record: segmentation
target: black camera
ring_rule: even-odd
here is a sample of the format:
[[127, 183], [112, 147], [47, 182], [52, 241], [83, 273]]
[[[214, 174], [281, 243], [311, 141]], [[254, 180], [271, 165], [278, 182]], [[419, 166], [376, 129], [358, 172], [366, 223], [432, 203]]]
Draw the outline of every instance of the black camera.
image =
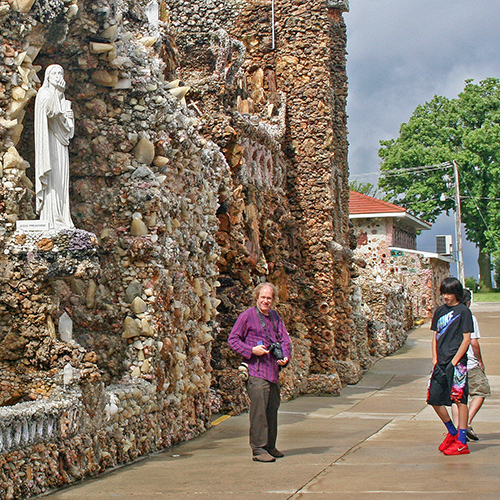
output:
[[268, 349], [272, 355], [273, 355], [276, 360], [280, 360], [284, 359], [281, 343], [279, 342], [275, 342], [270, 345]]

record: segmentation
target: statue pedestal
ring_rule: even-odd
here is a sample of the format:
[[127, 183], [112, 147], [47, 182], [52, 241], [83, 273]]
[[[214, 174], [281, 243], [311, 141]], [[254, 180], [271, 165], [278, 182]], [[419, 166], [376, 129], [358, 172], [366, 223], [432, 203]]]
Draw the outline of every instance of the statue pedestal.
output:
[[87, 231], [79, 229], [48, 230], [43, 229], [45, 221], [18, 221], [21, 222], [16, 231], [6, 244], [4, 253], [12, 259], [19, 260], [27, 277], [36, 269], [36, 275], [39, 280], [70, 277], [92, 278], [97, 276], [100, 269], [98, 255], [98, 241], [96, 235]]
[[78, 380], [77, 375], [70, 377], [63, 371], [69, 362], [77, 374], [83, 371], [99, 376], [98, 367], [93, 365], [93, 356], [85, 358], [85, 349], [72, 339], [75, 314], [67, 295], [73, 278], [85, 283], [92, 281], [98, 276], [100, 269], [97, 237], [92, 233], [79, 229], [43, 230], [43, 221], [21, 221], [17, 231], [6, 241], [1, 261], [4, 268], [2, 290], [0, 297], [0, 316], [3, 321], [0, 332], [0, 380], [4, 384], [0, 392], [0, 405], [16, 402], [15, 395], [19, 394], [19, 400], [49, 397], [53, 389], [64, 381], [68, 384]]
[[28, 232], [32, 232], [49, 231], [49, 222], [45, 220], [17, 220], [16, 223], [16, 232], [23, 233]]

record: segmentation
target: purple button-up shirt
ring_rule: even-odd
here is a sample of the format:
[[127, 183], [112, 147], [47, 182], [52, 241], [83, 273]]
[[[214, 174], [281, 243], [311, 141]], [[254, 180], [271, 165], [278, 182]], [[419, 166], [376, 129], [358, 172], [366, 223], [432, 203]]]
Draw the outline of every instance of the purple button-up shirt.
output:
[[228, 339], [228, 342], [231, 348], [247, 360], [249, 367], [249, 375], [275, 383], [279, 382], [279, 366], [275, 358], [269, 353], [261, 356], [257, 356], [252, 353], [252, 348], [262, 343], [267, 349], [272, 342], [281, 342], [283, 356], [290, 359], [291, 351], [291, 345], [289, 336], [284, 324], [276, 310], [269, 313], [273, 315], [274, 324], [277, 331], [273, 327], [273, 323], [269, 316], [261, 315], [267, 328], [263, 329], [256, 308], [253, 307], [241, 313], [234, 325]]

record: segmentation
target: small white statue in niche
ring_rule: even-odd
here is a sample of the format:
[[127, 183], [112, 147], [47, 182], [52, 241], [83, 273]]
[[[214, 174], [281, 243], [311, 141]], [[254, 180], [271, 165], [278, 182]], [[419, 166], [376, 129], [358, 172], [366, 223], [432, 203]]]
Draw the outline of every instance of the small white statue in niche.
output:
[[38, 92], [35, 102], [35, 162], [36, 192], [36, 210], [41, 220], [48, 221], [49, 229], [65, 229], [74, 227], [70, 214], [69, 193], [69, 156], [68, 149], [69, 141], [74, 135], [74, 117], [70, 101], [65, 99], [64, 92], [66, 85], [64, 78], [64, 70], [60, 65], [54, 64], [46, 69], [44, 81]]

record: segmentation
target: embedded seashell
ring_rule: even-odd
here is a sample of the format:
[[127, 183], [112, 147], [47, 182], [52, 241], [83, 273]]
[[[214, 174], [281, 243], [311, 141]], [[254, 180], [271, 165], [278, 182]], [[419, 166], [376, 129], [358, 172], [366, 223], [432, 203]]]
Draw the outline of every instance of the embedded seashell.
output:
[[92, 73], [91, 78], [93, 83], [98, 86], [109, 87], [114, 87], [118, 82], [118, 72], [115, 71], [109, 72], [105, 70], [97, 70]]
[[147, 235], [148, 233], [148, 229], [146, 225], [142, 220], [138, 219], [133, 219], [131, 225], [131, 235], [134, 236], [140, 236]]
[[208, 333], [202, 333], [198, 338], [199, 342], [203, 345], [208, 343], [212, 341], [213, 339], [213, 337]]
[[329, 312], [330, 308], [329, 304], [326, 302], [322, 302], [319, 307], [321, 313], [326, 314]]
[[12, 119], [19, 118], [22, 122], [22, 118], [21, 113], [28, 102], [28, 99], [24, 98], [26, 99], [12, 101], [10, 105], [7, 109], [6, 112], [6, 116], [7, 116]]
[[193, 281], [193, 287], [196, 294], [200, 297], [203, 295], [202, 287], [201, 286], [200, 280], [199, 278], [195, 278]]
[[18, 86], [11, 89], [11, 95], [14, 100], [20, 100], [24, 99], [25, 96], [27, 91], [20, 86]]
[[131, 305], [131, 309], [133, 313], [137, 315], [146, 312], [147, 308], [147, 305], [141, 297], [137, 296], [138, 297], [135, 297]]
[[67, 15], [69, 18], [73, 18], [77, 14], [79, 9], [77, 4], [75, 3], [69, 6], [67, 11]]
[[152, 336], [154, 332], [153, 331], [147, 319], [143, 318], [141, 321], [141, 327], [142, 335], [147, 336]]
[[158, 38], [156, 37], [148, 36], [140, 39], [139, 42], [145, 46], [146, 47], [150, 47], [155, 44]]
[[133, 317], [127, 316], [124, 322], [124, 331], [122, 335], [123, 339], [132, 338], [141, 335], [141, 325], [140, 321], [136, 321]]
[[11, 0], [10, 2], [12, 10], [22, 13], [28, 13], [32, 7], [34, 3], [34, 0]]
[[120, 79], [114, 86], [115, 89], [128, 89], [132, 88], [132, 83], [131, 79], [124, 78], [126, 79]]
[[3, 167], [4, 171], [9, 169], [18, 168], [23, 163], [23, 159], [19, 154], [16, 148], [12, 146], [7, 151], [4, 155], [3, 160]]
[[111, 26], [104, 30], [101, 34], [102, 37], [110, 41], [115, 41], [117, 37], [118, 31], [118, 25], [116, 24]]
[[190, 89], [192, 87], [186, 86], [181, 86], [183, 87], [178, 87], [170, 89], [169, 88], [169, 92], [180, 100], [185, 96]]
[[178, 79], [172, 81], [167, 84], [166, 84], [165, 88], [168, 89], [172, 89], [178, 87], [181, 81]]
[[109, 420], [118, 412], [118, 406], [114, 403], [108, 403], [105, 407], [105, 413], [108, 421]]
[[[130, 65], [132, 64], [131, 59], [125, 56], [119, 56], [110, 61], [110, 65], [115, 68], [121, 68], [125, 66]], [[128, 80], [131, 82], [130, 78]]]
[[18, 124], [18, 120], [16, 119], [10, 120], [0, 117], [0, 125], [6, 129], [9, 129], [14, 127]]
[[148, 373], [150, 370], [150, 363], [148, 359], [145, 359], [141, 367], [141, 372], [144, 373]]
[[167, 157], [163, 156], [156, 156], [154, 159], [153, 164], [158, 167], [161, 167], [165, 165], [170, 161]]
[[68, 363], [64, 366], [63, 371], [63, 384], [65, 385], [69, 385], [74, 380], [76, 373], [75, 375], [75, 370], [70, 363]]
[[91, 42], [90, 45], [90, 52], [96, 54], [100, 54], [108, 52], [114, 49], [114, 44], [109, 43], [105, 43]]

